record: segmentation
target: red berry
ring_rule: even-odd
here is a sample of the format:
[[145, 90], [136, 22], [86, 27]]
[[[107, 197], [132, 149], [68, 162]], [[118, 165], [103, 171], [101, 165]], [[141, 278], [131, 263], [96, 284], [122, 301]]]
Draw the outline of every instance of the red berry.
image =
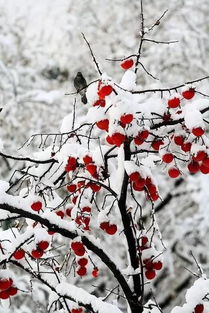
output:
[[20, 250], [16, 250], [13, 254], [13, 257], [17, 260], [19, 260], [25, 257], [25, 251], [22, 249], [18, 249]]
[[7, 294], [8, 292], [9, 296], [13, 296], [17, 294], [18, 289], [16, 287], [12, 286], [8, 289], [7, 290]]
[[104, 99], [100, 99], [96, 101], [93, 105], [94, 106], [96, 106], [105, 107], [106, 103]]
[[150, 269], [150, 270], [145, 271], [145, 275], [148, 280], [151, 280], [155, 278], [156, 274], [155, 270]]
[[159, 139], [160, 140], [154, 140], [151, 145], [154, 150], [158, 151], [160, 148], [160, 146], [164, 144], [164, 142], [163, 141]]
[[201, 163], [200, 168], [201, 173], [205, 174], [209, 174], [209, 167], [208, 167], [203, 164], [202, 165]]
[[105, 120], [101, 120], [96, 123], [96, 124], [99, 129], [108, 131], [109, 127], [109, 120], [107, 119], [103, 119]]
[[171, 108], [177, 108], [180, 104], [180, 99], [177, 97], [173, 97], [175, 98], [172, 98], [168, 100], [168, 107]]
[[106, 230], [109, 226], [109, 222], [104, 222], [100, 223], [100, 228], [105, 231], [106, 231]]
[[82, 242], [74, 241], [76, 242], [72, 242], [71, 245], [72, 250], [75, 250], [73, 251], [78, 250], [82, 248], [83, 248], [83, 243]]
[[198, 162], [194, 161], [191, 161], [188, 165], [188, 169], [190, 172], [191, 173], [197, 173], [198, 172], [200, 167]]
[[31, 253], [33, 257], [33, 258], [38, 259], [42, 257], [44, 253], [43, 250], [37, 249], [34, 250], [33, 249]]
[[49, 244], [49, 242], [47, 241], [40, 241], [38, 244], [38, 249], [42, 250], [46, 250], [48, 248]]
[[98, 268], [94, 268], [92, 272], [92, 276], [96, 278], [97, 276], [98, 278], [99, 272]]
[[148, 238], [146, 236], [142, 236], [140, 239], [141, 245], [144, 246], [148, 243]]
[[202, 136], [205, 132], [205, 130], [200, 127], [196, 127], [198, 128], [193, 128], [192, 130], [193, 136], [194, 134], [197, 138], [198, 137]]
[[14, 281], [10, 278], [6, 279], [1, 278], [3, 279], [0, 279], [0, 290], [6, 290], [12, 286], [13, 282]]
[[9, 292], [7, 291], [9, 290], [4, 290], [6, 291], [1, 291], [0, 294], [0, 299], [8, 299], [10, 296]]
[[109, 224], [109, 225], [106, 229], [107, 234], [112, 235], [114, 235], [117, 231], [117, 225], [113, 224]]
[[144, 130], [140, 132], [139, 132], [137, 136], [135, 137], [134, 142], [136, 145], [140, 145], [146, 140], [149, 135], [149, 131], [148, 130]]
[[68, 160], [67, 164], [65, 168], [65, 171], [68, 172], [73, 171], [75, 170], [77, 166], [77, 162], [76, 158], [72, 157], [69, 157]]
[[194, 97], [195, 93], [195, 89], [194, 88], [190, 88], [187, 90], [182, 92], [182, 96], [186, 99], [188, 100]]
[[163, 162], [167, 163], [171, 163], [173, 161], [174, 157], [172, 153], [167, 153], [163, 155], [162, 158]]
[[209, 157], [205, 157], [202, 162], [202, 166], [203, 164], [205, 167], [209, 167]]
[[38, 202], [34, 202], [31, 206], [32, 210], [36, 211], [40, 211], [42, 208], [42, 202], [40, 201], [36, 201]]
[[202, 304], [197, 304], [194, 309], [194, 313], [202, 313], [204, 310], [204, 305]]
[[72, 310], [71, 308], [71, 313], [83, 313], [83, 308], [73, 308]]
[[65, 213], [64, 212], [60, 210], [61, 211], [57, 211], [55, 212], [57, 216], [61, 217], [61, 219], [63, 219], [65, 215]]
[[153, 262], [153, 269], [158, 270], [160, 270], [161, 269], [163, 265], [161, 261], [156, 261], [158, 262]]
[[145, 179], [140, 177], [135, 183], [135, 187], [139, 189], [141, 188], [145, 188], [144, 187], [146, 183], [146, 180]]
[[77, 188], [76, 184], [70, 184], [72, 185], [67, 185], [67, 190], [72, 193], [75, 192]]
[[133, 59], [127, 59], [123, 61], [120, 65], [122, 68], [126, 70], [132, 67], [134, 63]]
[[124, 135], [120, 133], [116, 132], [117, 133], [114, 133], [111, 137], [113, 144], [114, 144], [118, 147], [122, 146], [121, 145], [125, 140], [125, 135]]
[[169, 113], [164, 113], [163, 118], [164, 121], [169, 121], [171, 118], [171, 114]]
[[196, 155], [194, 157], [193, 155], [193, 160], [198, 162], [204, 160], [205, 159], [207, 155], [205, 151], [198, 151]]
[[168, 171], [168, 175], [172, 178], [177, 178], [180, 174], [180, 172], [178, 168], [172, 167], [174, 168], [170, 168]]
[[83, 157], [83, 161], [85, 165], [90, 164], [88, 163], [92, 163], [92, 161], [93, 161], [91, 156], [87, 155]]
[[189, 142], [185, 142], [187, 143], [183, 143], [181, 146], [181, 148], [184, 152], [188, 152], [191, 151], [192, 144]]
[[92, 190], [92, 191], [97, 192], [101, 189], [101, 186], [97, 184], [93, 183], [89, 183], [88, 187], [89, 186]]
[[123, 124], [130, 124], [133, 120], [133, 114], [124, 114], [124, 115], [120, 117], [120, 122]]
[[91, 212], [91, 208], [92, 207], [86, 206], [82, 208], [82, 212]]
[[134, 172], [129, 175], [130, 181], [135, 182], [133, 181], [137, 181], [140, 177], [140, 174], [138, 172]]
[[155, 193], [149, 194], [149, 196], [150, 200], [155, 201], [157, 201], [159, 199], [159, 195], [158, 192], [153, 192]]
[[184, 142], [184, 137], [180, 135], [176, 135], [178, 136], [174, 136], [174, 140], [175, 144], [181, 146]]
[[86, 258], [81, 258], [77, 261], [78, 265], [80, 265], [81, 267], [85, 267], [88, 263], [88, 259]]
[[89, 164], [86, 166], [86, 170], [90, 173], [92, 177], [97, 177], [97, 166], [93, 164]]
[[108, 135], [106, 138], [107, 143], [111, 145], [113, 145], [114, 144], [111, 136]]
[[85, 276], [87, 272], [87, 271], [86, 267], [82, 266], [78, 268], [76, 272], [79, 276]]
[[98, 91], [98, 95], [100, 99], [103, 99], [107, 96], [111, 94], [113, 90], [112, 86], [108, 85], [105, 85], [107, 86], [104, 86]]

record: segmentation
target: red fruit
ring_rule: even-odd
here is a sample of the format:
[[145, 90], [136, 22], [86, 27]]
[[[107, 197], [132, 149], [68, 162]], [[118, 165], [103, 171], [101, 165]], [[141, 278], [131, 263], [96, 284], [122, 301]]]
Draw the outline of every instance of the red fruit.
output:
[[85, 276], [87, 272], [87, 271], [86, 267], [81, 266], [81, 267], [78, 268], [76, 272], [79, 276]]
[[158, 151], [160, 148], [160, 146], [164, 144], [165, 143], [161, 140], [154, 140], [151, 145], [154, 150]]
[[108, 131], [109, 127], [109, 120], [107, 119], [103, 119], [105, 120], [101, 120], [96, 123], [96, 124], [99, 129]]
[[82, 212], [91, 212], [91, 208], [92, 207], [86, 206], [82, 208]]
[[114, 235], [117, 231], [117, 225], [113, 224], [109, 224], [109, 225], [106, 229], [107, 234], [112, 235]]
[[8, 299], [10, 295], [9, 296], [9, 292], [7, 290], [5, 291], [1, 291], [0, 294], [0, 299]]
[[148, 238], [145, 236], [143, 236], [140, 238], [141, 246], [145, 246], [148, 242]]
[[18, 249], [20, 250], [16, 250], [13, 254], [13, 257], [17, 260], [19, 260], [25, 257], [25, 251], [22, 249]]
[[85, 248], [83, 247], [77, 250], [74, 250], [75, 255], [79, 256], [83, 256], [85, 253]]
[[71, 217], [72, 212], [72, 208], [67, 208], [65, 212], [68, 217]]
[[111, 145], [113, 145], [114, 144], [111, 136], [108, 135], [106, 138], [107, 143]]
[[57, 211], [55, 212], [57, 216], [61, 217], [61, 219], [63, 219], [65, 215], [66, 214], [62, 211]]
[[178, 168], [172, 167], [174, 168], [170, 168], [168, 171], [168, 175], [172, 178], [177, 178], [180, 174], [180, 172]]
[[189, 142], [185, 142], [187, 143], [183, 143], [181, 147], [181, 148], [184, 152], [188, 152], [191, 151], [192, 144]]
[[167, 153], [163, 155], [162, 158], [163, 162], [167, 163], [171, 163], [173, 161], [174, 157], [172, 153]]
[[155, 201], [157, 201], [159, 199], [159, 195], [158, 192], [154, 192], [156, 193], [149, 194], [149, 196], [150, 200]]
[[96, 101], [93, 105], [94, 106], [96, 106], [105, 107], [106, 103], [107, 102], [103, 99], [100, 99]]
[[91, 191], [98, 192], [101, 188], [101, 186], [97, 184], [93, 183], [89, 183], [89, 187], [93, 190]]
[[169, 121], [171, 118], [171, 114], [169, 113], [164, 113], [163, 118], [164, 121]]
[[69, 157], [68, 160], [67, 164], [65, 168], [65, 171], [68, 172], [73, 171], [75, 170], [77, 166], [77, 162], [76, 158], [72, 157]]
[[153, 269], [158, 270], [160, 270], [161, 269], [163, 265], [161, 261], [156, 261], [158, 262], [153, 262]]
[[201, 173], [205, 174], [209, 174], [209, 167], [204, 166], [204, 164], [202, 164], [201, 163], [200, 168]]
[[36, 201], [38, 202], [34, 202], [31, 206], [32, 210], [36, 211], [40, 211], [42, 208], [42, 202], [40, 201]]
[[144, 130], [140, 132], [139, 132], [135, 139], [134, 140], [134, 141], [136, 145], [140, 145], [146, 140], [149, 135], [149, 131], [148, 130]]
[[177, 108], [180, 104], [180, 99], [178, 97], [174, 97], [174, 98], [168, 100], [168, 107], [171, 108]]
[[49, 246], [49, 242], [47, 241], [40, 241], [37, 246], [38, 246], [38, 249], [42, 250], [46, 250], [48, 247]]
[[97, 276], [98, 278], [99, 272], [98, 268], [94, 268], [92, 272], [92, 276], [96, 278]]
[[72, 198], [72, 203], [75, 204], [76, 204], [76, 202], [78, 198], [78, 196], [76, 196]]
[[78, 189], [79, 189], [85, 186], [85, 181], [79, 181], [77, 184]]
[[72, 185], [67, 185], [67, 190], [72, 193], [75, 192], [77, 188], [76, 184], [70, 184]]
[[106, 230], [109, 226], [109, 222], [103, 222], [100, 224], [100, 228], [105, 231], [106, 231]]
[[13, 296], [17, 294], [18, 289], [16, 287], [12, 286], [8, 289], [7, 290], [7, 294], [8, 292], [9, 296]]
[[138, 180], [140, 178], [140, 174], [138, 172], [134, 172], [129, 175], [130, 181], [134, 182]]
[[144, 143], [145, 140], [137, 136], [138, 137], [134, 138], [134, 142], [136, 145], [140, 145]]
[[123, 124], [130, 124], [133, 120], [133, 114], [124, 114], [124, 115], [120, 117], [120, 122]]
[[188, 100], [194, 97], [195, 93], [195, 89], [194, 88], [190, 88], [187, 90], [182, 92], [182, 96], [186, 99]]
[[156, 274], [155, 270], [150, 269], [150, 270], [145, 271], [145, 275], [148, 280], [151, 280], [155, 278]]
[[78, 250], [82, 248], [83, 248], [83, 243], [82, 242], [74, 241], [76, 242], [72, 242], [71, 245], [72, 250], [75, 250], [73, 251]]
[[115, 132], [117, 133], [114, 133], [111, 137], [113, 144], [114, 144], [118, 147], [120, 147], [120, 146], [125, 140], [125, 135]]
[[205, 157], [202, 162], [202, 166], [203, 164], [205, 167], [209, 167], [209, 157]]
[[194, 313], [202, 313], [204, 310], [204, 305], [202, 304], [197, 304], [194, 309]]
[[197, 173], [198, 172], [200, 167], [198, 162], [194, 161], [191, 161], [188, 165], [188, 169], [190, 172], [191, 173]]
[[86, 170], [90, 173], [92, 177], [97, 177], [97, 166], [93, 164], [89, 164], [86, 166]]
[[132, 67], [134, 63], [133, 59], [127, 59], [123, 61], [120, 65], [122, 68], [126, 70]]
[[14, 281], [10, 278], [6, 279], [1, 278], [3, 279], [0, 279], [0, 290], [6, 290], [12, 286], [13, 282]]
[[142, 184], [137, 184], [137, 182], [133, 182], [133, 189], [136, 191], [140, 191], [144, 190], [144, 186], [140, 185]]
[[198, 128], [193, 128], [192, 131], [193, 135], [194, 135], [198, 137], [202, 136], [205, 132], [205, 130], [200, 127], [196, 127]]
[[198, 151], [196, 155], [194, 157], [193, 155], [193, 160], [198, 162], [204, 160], [205, 159], [207, 155], [205, 151]]
[[92, 161], [93, 161], [91, 156], [86, 155], [86, 156], [83, 157], [83, 161], [85, 165], [90, 164], [88, 163], [92, 163]]
[[146, 183], [146, 180], [145, 179], [140, 177], [135, 183], [136, 186], [135, 187], [139, 189], [144, 187]]
[[56, 233], [53, 231], [48, 231], [49, 236], [50, 235], [54, 235]]
[[33, 258], [38, 259], [42, 257], [44, 253], [43, 250], [37, 249], [34, 250], [33, 249], [31, 253], [33, 257]]
[[181, 146], [184, 142], [184, 137], [180, 135], [176, 135], [178, 136], [174, 136], [174, 140], [175, 144]]
[[71, 308], [71, 313], [83, 313], [83, 308], [73, 308], [72, 310]]
[[100, 99], [103, 99], [107, 96], [111, 94], [113, 90], [112, 86], [108, 85], [105, 85], [107, 86], [104, 86], [98, 91], [98, 95]]
[[81, 258], [77, 261], [78, 265], [80, 265], [81, 267], [85, 267], [88, 263], [88, 259], [86, 258]]

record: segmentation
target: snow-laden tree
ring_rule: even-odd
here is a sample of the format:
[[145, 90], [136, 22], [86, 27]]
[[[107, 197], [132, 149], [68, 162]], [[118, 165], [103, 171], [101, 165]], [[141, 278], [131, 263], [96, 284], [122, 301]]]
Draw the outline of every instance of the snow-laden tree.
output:
[[[161, 17], [167, 16], [163, 10], [154, 20], [145, 19], [146, 28], [142, 22], [141, 41], [137, 30], [138, 49], [132, 50], [127, 58], [120, 57], [129, 54], [120, 48], [106, 54], [119, 61], [109, 61], [110, 75], [105, 74], [96, 56], [94, 63], [97, 70], [97, 76], [93, 76], [87, 90], [88, 103], [84, 106], [80, 101], [80, 94], [76, 99], [67, 97], [73, 112], [64, 118], [60, 132], [48, 133], [32, 136], [21, 151], [22, 156], [10, 155], [1, 146], [1, 154], [5, 161], [18, 160], [17, 170], [8, 183], [1, 182], [1, 213], [4, 229], [1, 234], [2, 298], [11, 297], [12, 307], [24, 300], [25, 307], [21, 306], [20, 311], [31, 312], [31, 290], [35, 302], [52, 312], [82, 312], [84, 308], [91, 311], [102, 312], [127, 311], [158, 310], [158, 303], [164, 307], [171, 302], [173, 294], [177, 294], [191, 279], [191, 273], [184, 279], [185, 270], [180, 272], [183, 277], [174, 278], [178, 285], [170, 288], [168, 276], [176, 259], [171, 257], [171, 252], [190, 266], [195, 262], [189, 253], [193, 244], [200, 242], [194, 254], [207, 270], [207, 215], [206, 211], [207, 199], [203, 188], [207, 182], [208, 165], [206, 132], [208, 103], [207, 97], [203, 95], [207, 90], [202, 79], [197, 79], [191, 83], [159, 87], [159, 83], [151, 75], [158, 76], [156, 71], [151, 65], [161, 66], [161, 62], [151, 62], [151, 56], [146, 48], [147, 40], [156, 40], [149, 36], [164, 23]], [[191, 310], [206, 309], [206, 304], [199, 308], [207, 292], [204, 291], [193, 303], [186, 299]], [[46, 106], [46, 113], [52, 122], [61, 113], [59, 105], [59, 110]], [[38, 92], [35, 96], [38, 103], [44, 98], [49, 104], [50, 94]], [[17, 89], [9, 72], [4, 68], [9, 88]], [[174, 46], [167, 37], [160, 37], [166, 47], [172, 51]], [[35, 153], [25, 149], [28, 144], [41, 149]], [[18, 96], [13, 90], [11, 104], [12, 108]], [[15, 122], [15, 116], [9, 117], [3, 111], [5, 123], [8, 118]], [[144, 88], [135, 82], [150, 82]], [[24, 103], [24, 92], [17, 103]], [[45, 76], [51, 73], [51, 68], [44, 71]], [[193, 215], [193, 219], [188, 218], [188, 209]], [[172, 83], [171, 71], [166, 74]], [[193, 211], [196, 205], [199, 209], [195, 215]], [[115, 41], [118, 34], [114, 34], [111, 40]], [[115, 78], [110, 77], [116, 68]], [[8, 301], [2, 300], [3, 305], [7, 306]], [[111, 7], [104, 6], [105, 10], [110, 11]], [[183, 63], [190, 61], [186, 56]], [[183, 72], [179, 73], [183, 82]], [[203, 193], [205, 200], [200, 202]], [[30, 108], [28, 116], [34, 111]], [[173, 184], [171, 177], [177, 179]], [[26, 129], [28, 134], [30, 122]], [[156, 42], [148, 42], [153, 46]], [[168, 212], [166, 204], [170, 204]], [[84, 288], [86, 292], [76, 286]], [[82, 59], [77, 56], [82, 64]], [[203, 173], [198, 176], [198, 171]], [[17, 293], [16, 298], [12, 298]]]

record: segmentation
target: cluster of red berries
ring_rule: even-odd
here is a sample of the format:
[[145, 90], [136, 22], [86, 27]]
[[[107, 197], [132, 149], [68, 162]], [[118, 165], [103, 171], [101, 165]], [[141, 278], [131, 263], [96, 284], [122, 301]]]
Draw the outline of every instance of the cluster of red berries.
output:
[[[85, 255], [86, 251], [84, 246], [82, 242], [80, 241], [74, 241], [71, 243], [71, 247], [74, 253], [77, 257], [76, 261], [78, 266], [77, 270], [76, 271], [77, 275], [81, 276], [81, 277], [86, 275], [87, 273], [87, 271], [88, 259]], [[98, 276], [99, 272], [98, 268], [96, 267], [94, 267], [92, 272], [92, 276], [96, 278]]]
[[49, 246], [49, 242], [47, 241], [41, 240], [43, 241], [38, 242], [36, 246], [36, 249], [33, 249], [31, 253], [32, 257], [36, 259], [38, 259], [42, 257], [45, 251], [48, 247]]
[[[170, 108], [178, 108], [181, 104], [181, 99], [180, 94], [179, 96], [175, 96], [170, 98], [167, 103], [169, 109]], [[182, 92], [182, 94], [181, 94], [184, 99], [189, 100], [193, 98], [195, 94], [195, 90], [194, 88], [190, 88]]]
[[145, 178], [137, 171], [130, 173], [129, 177], [132, 187], [135, 191], [145, 191], [145, 192], [147, 196], [150, 200], [154, 201], [158, 200], [159, 196], [159, 194], [156, 186], [150, 177], [147, 177]]
[[[154, 279], [156, 275], [156, 271], [158, 271], [162, 269], [163, 264], [159, 259], [158, 262], [154, 256], [149, 258], [145, 257], [143, 260], [143, 262], [145, 270], [145, 277], [150, 280]], [[141, 252], [143, 258], [143, 251], [146, 250], [150, 249], [152, 248], [150, 244], [147, 236], [141, 236], [139, 241], [139, 245], [138, 248]]]
[[0, 278], [0, 299], [7, 299], [11, 297], [12, 296], [16, 295], [18, 290], [14, 284], [12, 278], [2, 278], [4, 277]]

